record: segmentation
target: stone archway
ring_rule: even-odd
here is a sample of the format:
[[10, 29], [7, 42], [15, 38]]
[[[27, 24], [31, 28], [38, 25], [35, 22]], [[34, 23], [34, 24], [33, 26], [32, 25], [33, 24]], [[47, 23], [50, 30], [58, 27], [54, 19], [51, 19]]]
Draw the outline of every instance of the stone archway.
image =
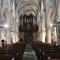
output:
[[[3, 28], [2, 31], [2, 39], [6, 39], [5, 40], [7, 43], [8, 44], [12, 43], [11, 42], [11, 37], [9, 28], [5, 29], [7, 28]], [[6, 24], [10, 25], [10, 21], [9, 12], [7, 8], [5, 8], [3, 12], [3, 15], [5, 23], [8, 23]], [[4, 35], [3, 36], [3, 34], [4, 34]]]
[[46, 29], [47, 27], [46, 31], [47, 43], [51, 43], [52, 41], [52, 34], [51, 34], [53, 31], [53, 26], [54, 28], [53, 23], [54, 13], [54, 9], [51, 5], [48, 9], [47, 18], [47, 25]]

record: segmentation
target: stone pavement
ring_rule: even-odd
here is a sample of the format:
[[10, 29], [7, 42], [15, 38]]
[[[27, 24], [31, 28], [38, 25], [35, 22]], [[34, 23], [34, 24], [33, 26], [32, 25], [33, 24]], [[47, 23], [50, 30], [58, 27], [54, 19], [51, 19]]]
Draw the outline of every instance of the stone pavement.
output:
[[21, 60], [38, 60], [36, 54], [35, 56], [35, 52], [32, 48], [31, 44], [27, 44], [26, 47], [25, 51], [23, 55], [23, 59]]

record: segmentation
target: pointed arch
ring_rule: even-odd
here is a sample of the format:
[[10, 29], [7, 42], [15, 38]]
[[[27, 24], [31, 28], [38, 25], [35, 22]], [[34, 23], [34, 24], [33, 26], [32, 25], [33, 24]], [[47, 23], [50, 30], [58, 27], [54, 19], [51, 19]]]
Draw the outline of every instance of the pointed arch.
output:
[[7, 8], [5, 8], [3, 12], [3, 16], [5, 19], [6, 20], [10, 19], [9, 18], [9, 12]]

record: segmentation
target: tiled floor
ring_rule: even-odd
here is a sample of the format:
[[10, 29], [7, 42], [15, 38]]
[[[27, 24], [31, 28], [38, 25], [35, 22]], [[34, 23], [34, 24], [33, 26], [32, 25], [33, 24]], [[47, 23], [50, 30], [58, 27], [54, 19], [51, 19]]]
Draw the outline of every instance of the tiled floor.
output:
[[35, 51], [33, 50], [31, 45], [29, 44], [27, 44], [26, 47], [25, 51], [23, 55], [23, 60], [37, 60], [37, 56], [35, 55]]

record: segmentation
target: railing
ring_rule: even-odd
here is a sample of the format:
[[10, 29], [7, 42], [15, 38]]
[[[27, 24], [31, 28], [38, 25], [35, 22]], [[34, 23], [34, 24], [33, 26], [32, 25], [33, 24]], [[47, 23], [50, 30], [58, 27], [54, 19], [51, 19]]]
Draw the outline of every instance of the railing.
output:
[[38, 25], [37, 25], [25, 24], [24, 26], [20, 25], [19, 26], [19, 32], [24, 32], [27, 31], [25, 32], [34, 31], [38, 31]]

